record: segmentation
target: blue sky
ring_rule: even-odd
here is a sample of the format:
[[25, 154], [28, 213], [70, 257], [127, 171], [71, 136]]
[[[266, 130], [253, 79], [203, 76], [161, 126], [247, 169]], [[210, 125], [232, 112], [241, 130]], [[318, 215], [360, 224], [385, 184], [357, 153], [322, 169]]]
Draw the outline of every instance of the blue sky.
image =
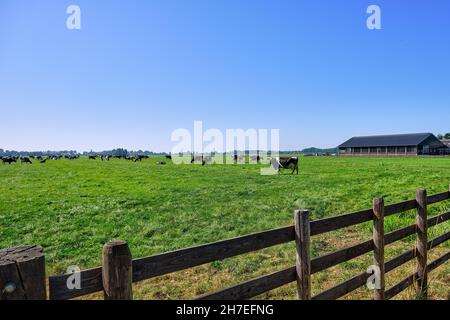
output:
[[[205, 128], [279, 128], [281, 149], [298, 149], [311, 146], [333, 147], [352, 136], [391, 133], [428, 132], [441, 133], [450, 131], [450, 2], [446, 0], [347, 1], [253, 0], [159, 0], [143, 1], [93, 0], [51, 1], [0, 0], [0, 148], [27, 150], [101, 150], [119, 147], [169, 152], [173, 144], [169, 137], [176, 128], [192, 129], [194, 120], [202, 120]], [[382, 30], [368, 30], [366, 9], [371, 4], [380, 5], [382, 12]], [[82, 30], [66, 29], [66, 8], [71, 4], [80, 5]]]

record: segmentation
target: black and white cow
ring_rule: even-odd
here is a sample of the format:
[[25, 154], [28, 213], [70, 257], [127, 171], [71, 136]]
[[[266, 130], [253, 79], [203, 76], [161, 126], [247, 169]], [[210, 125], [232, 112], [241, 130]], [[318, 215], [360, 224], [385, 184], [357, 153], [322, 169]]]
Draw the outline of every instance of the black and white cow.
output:
[[298, 157], [276, 157], [271, 159], [271, 163], [272, 167], [280, 173], [281, 169], [292, 169], [291, 175], [295, 172], [296, 172], [298, 176]]
[[32, 164], [32, 161], [27, 157], [21, 157], [20, 159], [22, 164], [23, 163]]

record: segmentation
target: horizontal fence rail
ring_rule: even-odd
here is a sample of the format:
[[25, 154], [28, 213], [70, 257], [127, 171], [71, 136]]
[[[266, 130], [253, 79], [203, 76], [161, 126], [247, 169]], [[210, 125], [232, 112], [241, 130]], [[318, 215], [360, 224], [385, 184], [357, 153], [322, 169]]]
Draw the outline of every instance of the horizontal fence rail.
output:
[[[334, 300], [342, 297], [366, 284], [370, 274], [364, 272], [325, 291], [324, 291], [311, 299], [315, 300]], [[387, 273], [404, 264], [416, 258], [416, 250], [412, 249], [392, 259], [385, 263], [385, 272]], [[450, 232], [446, 234], [428, 242], [428, 249], [434, 248], [441, 244], [450, 239]]]
[[[211, 299], [222, 299], [233, 300], [237, 292], [245, 292], [245, 295], [240, 296], [241, 299], [248, 299], [270, 290], [274, 289], [295, 281], [295, 266], [285, 270], [251, 280], [243, 284], [234, 286], [211, 294], [206, 294], [198, 298], [202, 300]], [[392, 243], [415, 233], [415, 226], [411, 226], [390, 233], [385, 236], [385, 243]], [[399, 266], [415, 258], [415, 251], [413, 249], [404, 256], [402, 255], [386, 264], [386, 271], [390, 271]], [[258, 283], [269, 283], [275, 286], [262, 292], [258, 291], [254, 292], [242, 290], [255, 281]], [[450, 211], [439, 216], [429, 219], [429, 225], [434, 226], [449, 219]], [[370, 275], [365, 273], [357, 277], [359, 279], [349, 283], [353, 284], [354, 290], [360, 287], [366, 283], [367, 279]], [[450, 232], [429, 242], [430, 249], [448, 240]], [[312, 259], [312, 273], [319, 272], [313, 268], [319, 269], [323, 267], [321, 258]], [[324, 292], [322, 297], [319, 295], [312, 299], [325, 299], [327, 295], [332, 298], [333, 290], [331, 288], [329, 293]], [[345, 248], [344, 251], [336, 256], [344, 256], [347, 252]], [[362, 252], [360, 255], [371, 251], [372, 247], [365, 252]], [[344, 283], [341, 287], [348, 287], [348, 283]], [[324, 261], [333, 261], [333, 259], [327, 259]], [[334, 298], [334, 300], [344, 295], [343, 295]], [[330, 256], [336, 255], [333, 252]], [[343, 259], [344, 262], [350, 259]], [[405, 229], [409, 232], [404, 232]], [[343, 289], [340, 288], [335, 291]], [[346, 294], [350, 292], [350, 291], [344, 293]], [[361, 246], [365, 249], [365, 246]]]
[[[416, 258], [424, 273], [431, 271], [449, 259], [448, 253], [430, 264], [422, 265], [426, 258], [426, 251], [450, 239], [450, 232], [429, 241], [423, 242], [423, 228], [432, 227], [449, 220], [450, 212], [426, 219], [427, 206], [450, 199], [450, 191], [428, 196], [422, 189], [415, 200], [410, 200], [384, 206], [384, 201], [377, 210], [381, 210], [380, 223], [388, 216], [416, 209], [419, 214], [425, 214], [425, 220], [420, 220], [415, 224], [384, 234], [383, 223], [377, 225], [383, 236], [375, 243], [375, 238], [313, 259], [309, 259], [309, 237], [316, 236], [374, 220], [374, 208], [318, 220], [310, 221], [306, 211], [307, 225], [296, 220], [296, 225], [265, 231], [231, 239], [132, 260], [129, 282], [136, 282], [160, 276], [216, 261], [294, 241], [297, 245], [297, 267], [292, 267], [255, 278], [234, 286], [202, 295], [196, 299], [249, 299], [297, 280], [299, 299], [338, 299], [364, 285], [370, 275], [366, 273], [362, 273], [331, 288], [326, 290], [311, 298], [310, 279], [311, 275], [373, 251], [381, 245], [384, 253], [384, 246], [388, 245], [412, 235], [421, 234], [422, 251], [425, 250], [425, 259], [422, 252], [412, 249], [381, 265], [386, 273]], [[109, 288], [114, 288], [112, 281], [120, 281], [122, 286], [127, 287], [127, 283], [119, 279], [109, 280], [104, 266], [80, 271], [79, 275], [81, 280], [81, 289], [68, 289], [67, 282], [73, 274], [58, 275], [49, 277], [49, 297], [54, 300], [75, 298], [104, 290], [106, 299], [122, 296], [117, 292], [105, 292], [105, 286]], [[417, 273], [408, 277], [395, 286], [385, 291], [384, 287], [378, 291], [378, 298], [391, 298], [414, 283], [421, 274]], [[109, 269], [119, 268], [114, 261], [127, 261], [114, 259], [114, 246], [109, 245], [110, 257], [108, 261]], [[296, 227], [300, 233], [296, 235]], [[384, 259], [382, 254], [378, 259]], [[426, 273], [421, 276], [426, 279]], [[121, 247], [128, 246], [121, 243]]]
[[[386, 297], [387, 299], [391, 299], [398, 294], [409, 287], [409, 286], [413, 285], [414, 281], [418, 278], [418, 273], [413, 274], [415, 275], [411, 275], [406, 278], [393, 287], [386, 291]], [[429, 272], [435, 269], [450, 259], [450, 252], [447, 252], [447, 253], [427, 265], [428, 272]]]

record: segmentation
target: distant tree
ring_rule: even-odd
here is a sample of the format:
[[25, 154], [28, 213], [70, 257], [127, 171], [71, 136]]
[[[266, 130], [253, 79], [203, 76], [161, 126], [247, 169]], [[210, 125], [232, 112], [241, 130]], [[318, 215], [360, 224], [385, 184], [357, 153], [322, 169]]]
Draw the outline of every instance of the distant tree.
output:
[[113, 150], [112, 149], [111, 154], [114, 156], [120, 156], [125, 157], [123, 156], [128, 156], [128, 151], [126, 149], [118, 148]]
[[444, 137], [446, 139], [450, 139], [450, 133], [446, 133]]
[[445, 137], [441, 134], [438, 134], [437, 137], [439, 140], [443, 140], [444, 138]]

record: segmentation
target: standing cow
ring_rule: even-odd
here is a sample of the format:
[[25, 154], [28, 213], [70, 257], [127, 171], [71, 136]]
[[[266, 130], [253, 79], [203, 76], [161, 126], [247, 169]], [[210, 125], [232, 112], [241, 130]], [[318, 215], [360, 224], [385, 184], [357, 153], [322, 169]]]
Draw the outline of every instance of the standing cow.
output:
[[27, 157], [22, 157], [20, 158], [21, 162], [21, 163], [25, 163], [32, 164], [32, 161]]
[[292, 173], [296, 172], [298, 176], [298, 157], [276, 157], [271, 159], [271, 163], [272, 167], [280, 173], [281, 169], [287, 169], [291, 168], [292, 170], [291, 175]]
[[9, 164], [17, 162], [15, 161], [17, 160], [13, 157], [3, 157], [2, 160], [4, 164], [7, 163]]

